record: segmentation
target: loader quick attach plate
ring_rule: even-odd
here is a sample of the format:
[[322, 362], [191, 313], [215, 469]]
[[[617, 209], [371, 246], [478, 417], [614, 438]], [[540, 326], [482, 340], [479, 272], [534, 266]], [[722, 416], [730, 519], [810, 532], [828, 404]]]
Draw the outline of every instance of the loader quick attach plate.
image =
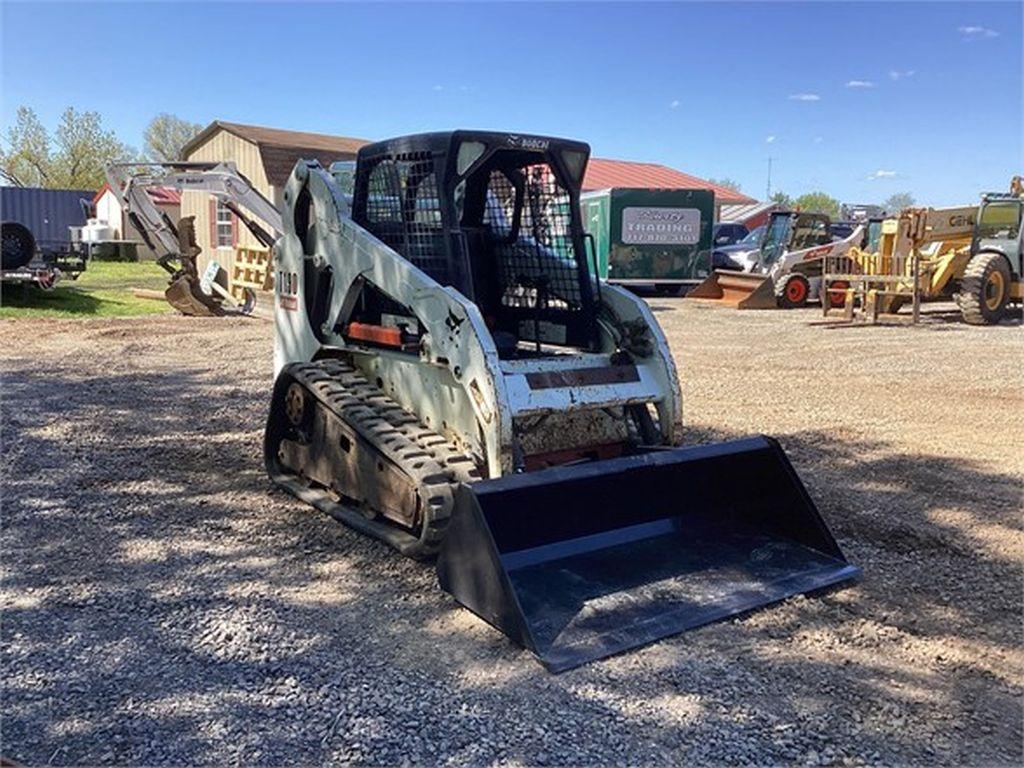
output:
[[667, 450], [461, 485], [437, 566], [441, 586], [472, 611], [535, 653], [550, 671], [558, 672], [802, 593], [814, 591], [852, 579], [859, 573], [844, 557], [778, 443], [769, 438], [759, 437], [715, 445]]

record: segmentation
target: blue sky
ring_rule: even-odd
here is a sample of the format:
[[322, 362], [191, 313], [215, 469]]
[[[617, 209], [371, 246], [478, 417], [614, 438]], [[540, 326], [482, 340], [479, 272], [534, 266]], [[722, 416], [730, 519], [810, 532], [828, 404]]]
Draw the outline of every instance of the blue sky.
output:
[[849, 202], [880, 200], [897, 191], [910, 191], [920, 202], [938, 205], [974, 201], [981, 189], [1002, 189], [1022, 167], [1022, 3], [745, 3], [408, 5], [203, 3], [22, 4], [3, 2], [0, 117], [5, 132], [19, 104], [29, 105], [50, 128], [65, 106], [97, 110], [124, 141], [141, 147], [143, 127], [156, 113], [166, 111], [203, 124], [218, 119], [369, 138], [459, 127], [561, 135], [588, 140], [597, 156], [660, 162], [700, 176], [735, 178], [749, 195], [764, 197], [768, 156], [773, 158], [773, 189], [795, 194], [818, 188]]

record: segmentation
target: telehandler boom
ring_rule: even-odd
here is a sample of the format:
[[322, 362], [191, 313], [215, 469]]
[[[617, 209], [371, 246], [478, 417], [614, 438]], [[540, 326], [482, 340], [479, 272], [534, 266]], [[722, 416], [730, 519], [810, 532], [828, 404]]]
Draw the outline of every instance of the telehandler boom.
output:
[[404, 136], [359, 150], [352, 197], [316, 162], [298, 162], [284, 190], [283, 235], [275, 246], [275, 381], [265, 437], [266, 466], [274, 482], [332, 516], [412, 557], [435, 558], [441, 586], [465, 606], [533, 652], [554, 672], [791, 596], [851, 579], [857, 570], [846, 561], [778, 444], [765, 436], [694, 448], [675, 448], [682, 407], [677, 372], [665, 338], [646, 303], [624, 289], [595, 280], [578, 202], [590, 147], [566, 139], [471, 131]]

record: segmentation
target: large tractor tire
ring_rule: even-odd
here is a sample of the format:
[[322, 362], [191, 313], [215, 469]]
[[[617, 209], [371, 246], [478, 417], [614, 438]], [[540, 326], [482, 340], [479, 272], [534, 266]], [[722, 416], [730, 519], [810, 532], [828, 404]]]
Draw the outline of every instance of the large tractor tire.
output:
[[28, 264], [33, 259], [35, 248], [35, 241], [30, 231], [24, 225], [13, 222], [3, 222], [2, 227], [2, 255], [0, 255], [0, 269], [7, 270], [18, 269]]
[[956, 299], [965, 322], [975, 325], [996, 324], [1005, 316], [1009, 300], [1012, 275], [1006, 258], [1000, 253], [983, 252], [972, 257], [965, 270]]
[[806, 277], [798, 274], [792, 274], [783, 279], [777, 287], [776, 294], [778, 307], [787, 309], [805, 307], [810, 293], [810, 284]]

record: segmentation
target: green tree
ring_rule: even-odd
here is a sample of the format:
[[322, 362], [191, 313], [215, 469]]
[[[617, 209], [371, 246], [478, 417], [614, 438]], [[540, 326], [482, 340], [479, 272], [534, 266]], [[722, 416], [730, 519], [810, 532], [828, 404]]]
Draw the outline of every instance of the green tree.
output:
[[165, 113], [160, 113], [149, 122], [144, 133], [145, 154], [148, 159], [155, 162], [180, 160], [182, 148], [202, 130], [202, 125], [189, 122], [171, 114]]
[[6, 175], [24, 185], [31, 186], [48, 186], [49, 174], [51, 170], [51, 153], [49, 136], [33, 110], [22, 105], [17, 111], [15, 124], [8, 129], [6, 139], [6, 149], [0, 148], [0, 163]]
[[882, 205], [885, 210], [888, 214], [895, 214], [905, 208], [912, 207], [915, 203], [915, 198], [909, 192], [899, 192], [891, 195]]
[[791, 197], [782, 191], [774, 192], [769, 199], [783, 208], [793, 208], [793, 201]]
[[55, 151], [53, 158], [50, 186], [72, 189], [96, 189], [105, 182], [104, 164], [111, 161], [137, 159], [137, 153], [129, 146], [119, 141], [114, 133], [103, 128], [100, 115], [94, 111], [78, 112], [72, 107], [68, 107], [62, 115], [55, 134]]
[[834, 219], [839, 217], [841, 206], [840, 202], [826, 193], [821, 191], [813, 191], [800, 196], [794, 201], [794, 205], [802, 211], [825, 214]]
[[739, 183], [731, 179], [727, 178], [718, 179], [708, 178], [709, 182], [718, 186], [726, 188], [736, 192], [741, 192], [741, 187]]
[[112, 131], [104, 129], [100, 115], [92, 111], [79, 112], [69, 106], [62, 115], [55, 132], [51, 135], [45, 129], [32, 109], [20, 106], [14, 126], [8, 129], [6, 140], [7, 147], [0, 156], [0, 163], [6, 173], [26, 185], [52, 188], [95, 189], [101, 186], [105, 180], [104, 165], [111, 160], [136, 159], [137, 153], [129, 146], [119, 141]]

